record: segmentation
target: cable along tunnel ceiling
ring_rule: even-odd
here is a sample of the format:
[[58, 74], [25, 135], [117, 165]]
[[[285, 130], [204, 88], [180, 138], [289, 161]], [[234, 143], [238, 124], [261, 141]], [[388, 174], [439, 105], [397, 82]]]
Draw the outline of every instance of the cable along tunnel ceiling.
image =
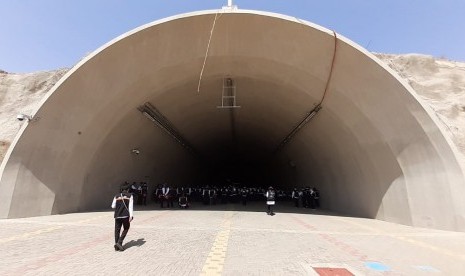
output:
[[[106, 198], [111, 198], [123, 180], [150, 181], [151, 186], [164, 180], [174, 185], [203, 184], [211, 180], [212, 171], [242, 173], [263, 185], [272, 184], [290, 189], [294, 186], [316, 186], [321, 190], [323, 207], [355, 216], [368, 217], [417, 226], [459, 230], [465, 230], [465, 205], [458, 196], [464, 192], [463, 172], [455, 156], [455, 150], [444, 136], [432, 113], [420, 103], [412, 90], [373, 56], [347, 39], [321, 27], [291, 17], [263, 12], [237, 10], [223, 13], [205, 11], [172, 17], [143, 26], [110, 42], [76, 65], [52, 90], [35, 115], [41, 119], [23, 127], [6, 161], [0, 184], [3, 190], [0, 212], [2, 217], [20, 217], [91, 210], [108, 207]], [[154, 106], [193, 150], [194, 155], [150, 120], [138, 108], [148, 102]], [[231, 78], [235, 84], [237, 105], [241, 108], [220, 109], [224, 78]], [[276, 151], [281, 142], [323, 100], [322, 109], [283, 146]], [[214, 21], [214, 27], [206, 61], [205, 56]], [[199, 85], [199, 76], [205, 60], [205, 65]], [[228, 167], [234, 160], [239, 166]], [[131, 149], [137, 149], [141, 154], [133, 154]]]

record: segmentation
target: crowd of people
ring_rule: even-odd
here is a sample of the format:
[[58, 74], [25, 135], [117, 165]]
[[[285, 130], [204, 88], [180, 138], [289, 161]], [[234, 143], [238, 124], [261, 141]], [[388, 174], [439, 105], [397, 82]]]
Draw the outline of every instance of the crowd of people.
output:
[[318, 189], [314, 187], [313, 188], [309, 187], [304, 188], [300, 189], [295, 188], [292, 192], [291, 197], [295, 204], [295, 207], [300, 207], [315, 209], [320, 207], [320, 193]]
[[[147, 205], [147, 198], [150, 196], [153, 201], [160, 205], [161, 208], [173, 208], [174, 206], [182, 208], [188, 208], [192, 202], [197, 202], [206, 205], [228, 204], [229, 203], [247, 205], [248, 202], [252, 202], [263, 201], [266, 197], [268, 189], [261, 187], [250, 187], [234, 185], [221, 186], [221, 187], [216, 186], [190, 187], [171, 187], [166, 183], [157, 185], [149, 196], [148, 185], [145, 181], [138, 183], [134, 182], [130, 186], [129, 192], [134, 195], [134, 203], [137, 205]], [[279, 202], [288, 201], [293, 201], [296, 207], [310, 208], [315, 209], [320, 207], [320, 194], [318, 189], [314, 187], [307, 187], [303, 188], [295, 188], [291, 191], [287, 191], [282, 189], [273, 189], [274, 193], [275, 201]], [[126, 186], [130, 182], [125, 182]]]
[[[213, 186], [197, 187], [177, 187], [171, 188], [166, 183], [155, 188], [153, 195], [154, 200], [159, 203], [161, 208], [168, 207], [173, 207], [173, 202], [177, 202], [180, 207], [188, 208], [189, 204], [192, 202], [198, 202], [207, 205], [227, 204], [229, 203], [247, 205], [248, 202], [253, 201], [263, 201], [266, 193], [265, 188], [249, 187], [224, 186], [220, 187]], [[276, 200], [281, 201], [290, 200], [290, 196], [282, 190], [276, 190]]]

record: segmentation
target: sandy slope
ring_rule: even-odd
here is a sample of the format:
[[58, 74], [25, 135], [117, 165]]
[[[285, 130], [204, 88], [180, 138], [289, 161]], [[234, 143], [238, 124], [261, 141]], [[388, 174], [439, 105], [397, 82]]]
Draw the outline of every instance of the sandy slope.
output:
[[[397, 72], [401, 77], [405, 78], [425, 102], [434, 110], [450, 136], [461, 152], [464, 163], [465, 149], [465, 63], [434, 58], [430, 56], [414, 54], [402, 55], [374, 54]], [[0, 161], [2, 160], [7, 149], [22, 124], [15, 117], [20, 113], [30, 114], [36, 108], [39, 101], [52, 86], [65, 74], [68, 69], [61, 69], [53, 71], [24, 74], [13, 74], [0, 70]]]
[[0, 70], [0, 161], [2, 160], [7, 149], [13, 139], [20, 128], [21, 124], [25, 122], [17, 121], [16, 116], [21, 113], [30, 114], [36, 109], [38, 104], [48, 90], [66, 73], [67, 69], [54, 70], [56, 71], [28, 73], [29, 74], [13, 74]]
[[465, 62], [457, 62], [434, 58], [430, 56], [414, 54], [402, 55], [375, 54], [382, 60], [401, 75], [400, 76], [407, 80], [420, 97], [434, 110], [437, 116], [444, 126], [453, 141], [457, 146], [462, 154], [462, 163], [465, 159], [465, 74]]

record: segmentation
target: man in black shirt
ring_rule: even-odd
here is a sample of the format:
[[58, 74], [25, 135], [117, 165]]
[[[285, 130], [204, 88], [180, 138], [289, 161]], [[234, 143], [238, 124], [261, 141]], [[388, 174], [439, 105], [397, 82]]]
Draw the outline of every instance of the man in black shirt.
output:
[[[124, 238], [125, 238], [130, 227], [130, 223], [133, 218], [133, 198], [132, 194], [128, 192], [130, 187], [129, 185], [123, 185], [121, 188], [121, 193], [117, 194], [114, 198], [111, 207], [115, 210], [114, 214], [115, 222], [115, 243], [114, 247], [116, 251], [124, 251], [123, 242]], [[123, 231], [120, 236], [122, 225], [125, 229]]]

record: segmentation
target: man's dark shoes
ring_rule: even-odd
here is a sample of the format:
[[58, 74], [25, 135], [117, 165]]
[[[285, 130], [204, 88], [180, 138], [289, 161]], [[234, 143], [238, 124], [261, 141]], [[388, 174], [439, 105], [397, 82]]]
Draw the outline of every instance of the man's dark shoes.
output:
[[116, 243], [114, 246], [115, 251], [119, 251], [119, 249]]
[[115, 246], [116, 247], [120, 250], [118, 251], [124, 251], [125, 250], [121, 243], [116, 243]]

